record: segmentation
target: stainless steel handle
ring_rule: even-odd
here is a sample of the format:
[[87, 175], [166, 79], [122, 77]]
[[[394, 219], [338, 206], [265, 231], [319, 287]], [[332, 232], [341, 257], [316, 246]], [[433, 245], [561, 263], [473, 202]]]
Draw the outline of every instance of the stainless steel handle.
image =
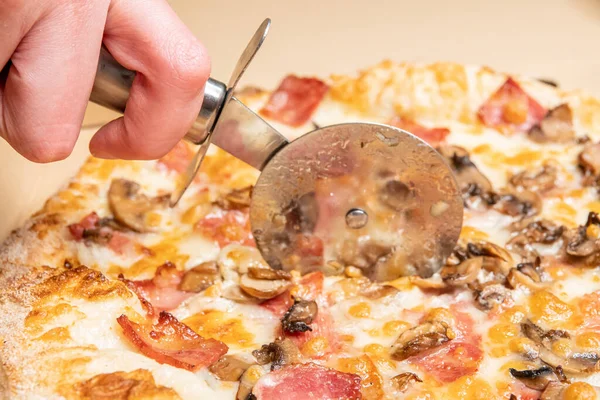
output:
[[[132, 84], [136, 73], [120, 65], [111, 55], [106, 48], [102, 47], [100, 54], [97, 72], [91, 94], [90, 101], [119, 113], [124, 113]], [[222, 107], [228, 90], [225, 84], [209, 77], [204, 89], [204, 99], [198, 116], [185, 138], [195, 144], [202, 144], [207, 138], [214, 127], [217, 116]]]

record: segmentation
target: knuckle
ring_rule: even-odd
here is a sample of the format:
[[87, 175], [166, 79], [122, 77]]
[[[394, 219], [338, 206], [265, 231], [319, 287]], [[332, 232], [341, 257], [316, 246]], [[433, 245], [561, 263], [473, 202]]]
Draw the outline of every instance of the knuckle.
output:
[[198, 91], [202, 88], [209, 77], [210, 73], [210, 63], [205, 47], [196, 40], [190, 42], [184, 41], [179, 41], [172, 46], [168, 56], [173, 79], [175, 84], [183, 88], [187, 88]]

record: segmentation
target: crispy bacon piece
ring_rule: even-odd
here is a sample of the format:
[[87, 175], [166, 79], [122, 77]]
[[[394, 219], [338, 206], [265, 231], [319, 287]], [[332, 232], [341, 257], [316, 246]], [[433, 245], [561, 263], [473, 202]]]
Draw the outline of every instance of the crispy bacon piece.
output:
[[169, 171], [173, 171], [177, 173], [184, 173], [194, 154], [190, 148], [184, 141], [180, 141], [171, 151], [157, 161], [157, 165], [163, 167]]
[[125, 337], [145, 355], [162, 364], [167, 364], [192, 371], [196, 371], [215, 362], [228, 351], [228, 347], [223, 343], [214, 339], [204, 339], [186, 325], [180, 322], [172, 315], [166, 312], [161, 312], [156, 324], [146, 324], [142, 325], [131, 321], [127, 316], [122, 315], [116, 319], [123, 330]]
[[479, 109], [478, 114], [481, 121], [487, 126], [494, 128], [503, 128], [507, 127], [517, 131], [525, 132], [541, 122], [548, 111], [525, 92], [516, 81], [509, 77], [506, 81]]
[[388, 124], [390, 125], [407, 131], [422, 139], [432, 146], [437, 146], [441, 144], [450, 133], [449, 129], [445, 128], [427, 128], [411, 120], [410, 120], [397, 116], [392, 118]]
[[281, 83], [275, 92], [272, 93], [267, 103], [259, 112], [266, 117], [291, 126], [298, 127], [306, 123], [310, 118], [322, 100], [328, 90], [328, 86], [320, 80], [313, 78], [302, 78], [292, 75], [288, 75]]
[[147, 311], [151, 316], [156, 308], [157, 311], [172, 310], [195, 293], [179, 290], [178, 288], [184, 274], [184, 272], [177, 270], [176, 266], [169, 262], [166, 263], [158, 267], [153, 278], [146, 280], [134, 281], [123, 279], [130, 289], [135, 292], [142, 302], [148, 308], [146, 302], [150, 303], [151, 307]]
[[196, 224], [196, 230], [205, 236], [213, 239], [218, 243], [221, 248], [231, 243], [237, 243], [248, 246], [256, 246], [251, 231], [249, 216], [249, 211], [247, 208], [243, 210], [217, 210], [207, 215]]
[[252, 391], [257, 400], [278, 400], [282, 399], [291, 400], [317, 399], [322, 400], [352, 400], [361, 398], [361, 380], [358, 375], [342, 372], [311, 363], [292, 365], [273, 371], [263, 377], [257, 382]]
[[83, 240], [107, 246], [117, 254], [123, 254], [129, 246], [134, 242], [127, 236], [114, 228], [120, 229], [114, 220], [99, 217], [95, 211], [86, 216], [78, 223], [71, 224], [67, 227], [72, 237], [77, 241]]
[[483, 352], [481, 348], [481, 337], [473, 332], [473, 328], [474, 322], [468, 314], [460, 311], [460, 305], [451, 306], [451, 311], [455, 318], [456, 322], [457, 337], [456, 338], [430, 350], [422, 352], [407, 359], [411, 363], [416, 364], [439, 381], [445, 383], [452, 382], [464, 376], [474, 374], [478, 369], [483, 357]]

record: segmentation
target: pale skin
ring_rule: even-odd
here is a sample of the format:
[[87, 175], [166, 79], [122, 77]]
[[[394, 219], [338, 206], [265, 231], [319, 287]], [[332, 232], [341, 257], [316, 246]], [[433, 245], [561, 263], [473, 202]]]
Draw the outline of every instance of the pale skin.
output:
[[44, 163], [60, 160], [69, 156], [78, 137], [95, 76], [101, 43], [125, 67], [137, 72], [124, 116], [105, 125], [95, 134], [90, 143], [90, 150], [93, 155], [103, 158], [138, 159], [154, 159], [163, 156], [183, 137], [196, 117], [202, 102], [204, 85], [210, 74], [210, 63], [206, 50], [174, 13], [165, 0], [0, 0], [0, 67], [4, 67], [0, 75], [0, 135], [17, 151], [31, 161]]

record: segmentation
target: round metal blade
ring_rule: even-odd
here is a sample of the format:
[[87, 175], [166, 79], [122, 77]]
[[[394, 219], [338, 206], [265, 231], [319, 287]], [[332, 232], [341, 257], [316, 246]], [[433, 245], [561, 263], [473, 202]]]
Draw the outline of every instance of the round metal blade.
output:
[[453, 173], [442, 157], [432, 147], [408, 132], [380, 124], [352, 123], [326, 127], [304, 135], [279, 151], [266, 165], [253, 191], [250, 215], [253, 233], [263, 257], [273, 268], [306, 272], [321, 270], [328, 274], [340, 273], [346, 265], [356, 267], [373, 280], [383, 281], [410, 275], [430, 276], [440, 268], [455, 246], [462, 226], [463, 204]]

